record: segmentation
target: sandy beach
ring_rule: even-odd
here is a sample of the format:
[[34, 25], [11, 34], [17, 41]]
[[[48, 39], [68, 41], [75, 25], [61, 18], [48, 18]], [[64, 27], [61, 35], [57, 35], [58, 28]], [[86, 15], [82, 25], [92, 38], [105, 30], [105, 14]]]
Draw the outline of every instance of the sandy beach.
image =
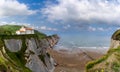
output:
[[54, 71], [55, 72], [84, 72], [85, 70], [85, 66], [88, 62], [96, 59], [99, 58], [105, 54], [101, 52], [103, 51], [100, 52], [100, 49], [99, 51], [86, 49], [77, 49], [69, 50], [63, 49], [57, 50], [49, 49], [48, 51], [54, 59], [58, 65], [56, 67]]

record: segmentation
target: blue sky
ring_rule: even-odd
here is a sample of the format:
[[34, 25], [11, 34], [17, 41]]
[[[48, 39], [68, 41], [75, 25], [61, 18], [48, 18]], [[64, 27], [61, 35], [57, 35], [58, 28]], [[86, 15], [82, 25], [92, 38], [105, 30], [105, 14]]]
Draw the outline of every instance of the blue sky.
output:
[[49, 35], [54, 34], [58, 34], [61, 38], [60, 43], [67, 46], [67, 45], [74, 44], [80, 46], [109, 46], [110, 42], [110, 38], [111, 36], [114, 32], [115, 31], [120, 28], [120, 1], [118, 0], [1, 0], [0, 5], [0, 23], [1, 25], [6, 24], [20, 24], [26, 25], [31, 27], [34, 26], [34, 28]]

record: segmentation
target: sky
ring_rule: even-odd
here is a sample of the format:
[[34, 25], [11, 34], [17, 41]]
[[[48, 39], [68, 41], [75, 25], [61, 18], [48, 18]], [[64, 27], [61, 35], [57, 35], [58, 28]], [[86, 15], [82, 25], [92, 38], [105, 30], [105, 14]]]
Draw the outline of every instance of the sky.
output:
[[82, 47], [109, 47], [110, 43], [110, 40], [112, 35], [116, 30], [120, 29], [120, 0], [1, 0], [0, 5], [0, 25], [9, 24], [25, 25], [28, 26], [33, 27], [41, 32], [43, 32], [48, 35], [57, 34], [60, 36], [60, 40], [59, 45], [69, 47], [73, 46]]

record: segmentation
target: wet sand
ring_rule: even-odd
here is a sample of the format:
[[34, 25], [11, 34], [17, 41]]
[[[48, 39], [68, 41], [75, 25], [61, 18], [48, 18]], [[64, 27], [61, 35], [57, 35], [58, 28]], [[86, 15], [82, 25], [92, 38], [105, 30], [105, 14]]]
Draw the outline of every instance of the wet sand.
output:
[[85, 72], [85, 66], [88, 62], [96, 59], [99, 58], [104, 55], [104, 54], [99, 51], [91, 50], [82, 49], [68, 50], [62, 49], [58, 50], [54, 50], [50, 49], [48, 51], [54, 59], [58, 65], [56, 67], [54, 71], [55, 72]]

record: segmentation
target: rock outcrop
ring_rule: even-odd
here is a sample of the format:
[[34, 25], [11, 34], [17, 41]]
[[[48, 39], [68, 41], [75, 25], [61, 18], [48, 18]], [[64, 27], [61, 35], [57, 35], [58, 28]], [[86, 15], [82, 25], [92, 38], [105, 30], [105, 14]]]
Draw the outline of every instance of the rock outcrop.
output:
[[111, 39], [110, 49], [114, 48], [118, 48], [116, 47], [120, 46], [120, 40], [117, 40]]
[[86, 67], [86, 72], [120, 72], [120, 30], [118, 30], [112, 35], [111, 39], [111, 43], [110, 48], [107, 53], [106, 55], [105, 55], [101, 58], [88, 63]]
[[[5, 72], [9, 71], [16, 72], [14, 71], [21, 72], [53, 72], [54, 66], [54, 61], [50, 55], [48, 54], [46, 49], [49, 48], [53, 48], [54, 45], [58, 42], [59, 38], [57, 35], [49, 36], [42, 39], [39, 39], [36, 35], [18, 35], [17, 37], [17, 35], [13, 37], [12, 35], [5, 35], [7, 36], [3, 35], [5, 36], [1, 36], [1, 43], [3, 43], [3, 46], [1, 46], [1, 51], [0, 49], [1, 54], [0, 54], [4, 59], [2, 60], [6, 62], [1, 63], [0, 61], [0, 65], [4, 66], [5, 68]], [[9, 65], [8, 67], [7, 65], [7, 61]], [[0, 69], [0, 71], [4, 71], [2, 70]], [[27, 37], [29, 36], [29, 38]]]
[[12, 52], [17, 52], [21, 49], [22, 45], [22, 41], [19, 39], [11, 39], [7, 40], [4, 40], [5, 44], [6, 47]]
[[53, 72], [54, 68], [55, 61], [54, 63], [54, 61], [50, 55], [47, 51], [47, 48], [53, 48], [57, 43], [59, 39], [59, 37], [57, 35], [47, 36], [40, 38], [38, 34], [29, 34], [27, 35], [0, 35], [0, 72]]

